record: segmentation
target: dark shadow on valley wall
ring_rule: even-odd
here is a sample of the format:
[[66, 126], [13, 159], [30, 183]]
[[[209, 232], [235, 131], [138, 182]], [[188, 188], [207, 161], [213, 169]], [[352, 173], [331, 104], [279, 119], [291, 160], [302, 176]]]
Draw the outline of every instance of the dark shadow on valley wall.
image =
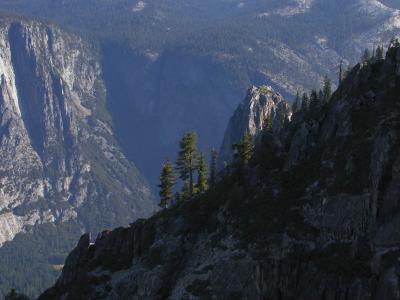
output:
[[235, 78], [227, 73], [224, 68], [213, 62], [210, 58], [190, 55], [180, 51], [167, 51], [160, 54], [139, 55], [124, 47], [113, 44], [103, 47], [103, 75], [107, 89], [108, 108], [111, 113], [117, 137], [127, 156], [134, 161], [142, 173], [148, 180], [155, 192], [162, 161], [167, 157], [174, 159], [177, 151], [178, 140], [185, 131], [194, 130], [199, 134], [199, 148], [208, 153], [212, 146], [219, 148], [225, 128], [229, 118], [239, 102], [245, 96], [246, 84], [234, 84]]

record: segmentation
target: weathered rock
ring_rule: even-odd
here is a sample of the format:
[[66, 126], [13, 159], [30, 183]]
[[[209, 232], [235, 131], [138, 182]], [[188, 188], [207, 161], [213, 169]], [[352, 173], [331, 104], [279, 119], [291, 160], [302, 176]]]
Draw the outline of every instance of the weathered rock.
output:
[[70, 256], [58, 282], [42, 295], [39, 299], [182, 299], [377, 299], [396, 300], [400, 298], [400, 187], [398, 183], [400, 152], [400, 108], [399, 104], [400, 80], [390, 56], [397, 48], [390, 50], [386, 61], [355, 67], [329, 103], [297, 120], [287, 141], [289, 148], [279, 170], [273, 169], [266, 175], [261, 173], [259, 165], [247, 171], [255, 173], [246, 182], [230, 177], [209, 193], [160, 213], [148, 220], [135, 223], [129, 228], [122, 228], [100, 235], [93, 246], [85, 236]]
[[[95, 52], [78, 37], [64, 33], [57, 27], [30, 21], [2, 18], [0, 28], [0, 119], [0, 170], [1, 176], [0, 199], [0, 245], [13, 239], [16, 234], [35, 224], [50, 222], [65, 222], [71, 219], [81, 218], [80, 222], [85, 223], [85, 216], [79, 217], [79, 208], [98, 197], [107, 197], [107, 193], [121, 191], [127, 208], [130, 212], [130, 218], [149, 216], [154, 210], [149, 191], [138, 175], [127, 175], [137, 173], [135, 169], [124, 157], [114, 140], [112, 130], [104, 117], [99, 114], [104, 100], [99, 96], [105, 92]], [[107, 188], [102, 181], [109, 177], [116, 186]], [[105, 178], [99, 178], [100, 172], [104, 172]], [[55, 203], [54, 208], [50, 209], [49, 203]], [[44, 201], [47, 205], [38, 205]], [[29, 205], [30, 209], [24, 209]]]
[[286, 119], [290, 120], [292, 114], [291, 107], [288, 102], [285, 101], [281, 95], [268, 86], [257, 87], [253, 86], [250, 87], [244, 100], [235, 111], [229, 122], [228, 126], [225, 132], [224, 138], [218, 156], [218, 165], [220, 169], [231, 162], [233, 156], [232, 145], [237, 144], [246, 132], [247, 132], [254, 136], [255, 136], [263, 129], [264, 123], [267, 117], [271, 118], [273, 129], [273, 131], [277, 133], [281, 130], [282, 122]]
[[[106, 93], [100, 68], [98, 53], [80, 38], [61, 30], [57, 26], [24, 19], [1, 17], [0, 22], [0, 248], [7, 242], [8, 249], [13, 249], [15, 236], [20, 233], [40, 232], [41, 228], [55, 224], [54, 229], [70, 223], [74, 230], [59, 237], [65, 240], [75, 239], [82, 232], [90, 231], [95, 232], [107, 228], [129, 224], [132, 220], [150, 216], [156, 209], [149, 188], [133, 164], [127, 160], [116, 141], [106, 107]], [[20, 291], [24, 276], [33, 277], [28, 272], [17, 275], [21, 281], [16, 282], [13, 273], [3, 272], [7, 263], [17, 260], [15, 256], [23, 250], [16, 249], [2, 254], [2, 271], [0, 275], [1, 288], [11, 285]], [[61, 249], [52, 254], [62, 259]], [[48, 273], [49, 266], [43, 265], [41, 271]], [[42, 234], [44, 243], [53, 241]], [[30, 260], [21, 256], [21, 265]], [[30, 272], [40, 272], [36, 264]], [[37, 249], [30, 249], [33, 257]], [[24, 247], [23, 242], [14, 247]], [[6, 291], [0, 290], [0, 296]], [[48, 257], [42, 257], [47, 262]]]

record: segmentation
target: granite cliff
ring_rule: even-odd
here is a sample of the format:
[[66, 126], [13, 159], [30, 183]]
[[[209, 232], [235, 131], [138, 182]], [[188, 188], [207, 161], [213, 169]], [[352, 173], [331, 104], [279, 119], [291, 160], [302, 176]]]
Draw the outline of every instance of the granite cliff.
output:
[[[60, 239], [70, 240], [86, 231], [96, 232], [102, 229], [127, 224], [133, 219], [147, 217], [156, 210], [148, 187], [133, 164], [126, 159], [115, 140], [111, 120], [105, 108], [105, 89], [96, 51], [79, 37], [62, 31], [57, 26], [23, 19], [1, 17], [0, 22], [0, 241], [1, 264], [3, 268], [14, 261], [16, 270], [21, 268], [20, 281], [2, 270], [0, 277], [3, 287], [15, 284], [18, 289], [27, 279], [22, 276], [33, 276], [27, 272], [22, 271], [24, 258], [14, 257], [18, 251], [35, 253], [38, 249], [20, 249], [24, 245], [14, 246], [15, 235], [40, 231], [41, 226], [74, 224], [74, 229], [64, 235], [60, 235]], [[41, 267], [47, 271], [54, 264], [61, 264], [63, 254], [56, 251], [52, 255], [60, 258]], [[39, 247], [49, 247], [53, 241], [49, 238]], [[45, 261], [51, 255], [45, 254]]]
[[235, 111], [228, 124], [228, 126], [225, 132], [223, 142], [219, 152], [218, 163], [220, 169], [224, 167], [224, 165], [231, 163], [233, 155], [232, 152], [232, 145], [237, 144], [245, 133], [247, 132], [256, 137], [263, 129], [265, 120], [270, 117], [273, 131], [278, 134], [281, 129], [281, 125], [286, 120], [290, 121], [292, 113], [291, 106], [281, 95], [273, 90], [272, 87], [266, 86], [257, 87], [253, 86], [248, 89], [247, 94], [244, 100]]

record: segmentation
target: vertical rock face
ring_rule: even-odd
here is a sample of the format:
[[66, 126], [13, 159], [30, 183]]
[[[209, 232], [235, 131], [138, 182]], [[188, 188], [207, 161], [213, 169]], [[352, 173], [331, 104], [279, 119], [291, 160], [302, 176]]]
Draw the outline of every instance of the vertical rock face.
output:
[[218, 158], [218, 165], [220, 169], [226, 164], [230, 163], [233, 155], [232, 150], [232, 145], [238, 143], [245, 133], [248, 132], [255, 137], [262, 129], [267, 116], [271, 118], [274, 132], [279, 132], [281, 127], [281, 122], [286, 118], [290, 120], [292, 114], [290, 105], [284, 99], [281, 95], [268, 86], [263, 86], [257, 87], [253, 86], [249, 88], [245, 99], [235, 111], [228, 124]]
[[26, 231], [31, 226], [46, 223], [61, 223], [73, 220], [80, 224], [84, 230], [97, 230], [102, 227], [125, 224], [134, 219], [148, 216], [155, 210], [149, 190], [133, 165], [127, 161], [115, 142], [109, 119], [105, 110], [105, 91], [102, 80], [96, 52], [79, 38], [61, 31], [57, 27], [32, 21], [3, 18], [0, 22], [0, 245], [12, 240], [17, 233]]
[[[152, 187], [157, 187], [160, 167], [166, 156], [174, 157], [176, 153], [176, 146], [183, 133], [192, 130], [196, 131], [199, 137], [199, 148], [206, 149], [220, 145], [227, 121], [241, 99], [243, 88], [232, 84], [232, 76], [220, 66], [207, 57], [200, 57], [175, 49], [142, 55], [124, 46], [112, 44], [107, 44], [102, 51], [102, 65], [103, 75], [107, 90], [107, 97], [111, 100], [108, 107], [113, 117], [115, 131], [128, 157], [132, 159], [141, 172], [149, 181]], [[141, 147], [137, 147], [136, 140], [140, 140]]]

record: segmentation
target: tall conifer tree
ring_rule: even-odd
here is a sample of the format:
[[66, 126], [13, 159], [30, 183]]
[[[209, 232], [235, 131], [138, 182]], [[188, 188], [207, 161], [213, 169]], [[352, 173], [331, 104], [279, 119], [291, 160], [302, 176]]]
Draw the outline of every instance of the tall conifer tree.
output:
[[234, 156], [234, 160], [236, 164], [240, 167], [249, 163], [253, 155], [253, 138], [249, 132], [246, 132], [239, 143], [234, 145], [233, 144]]
[[302, 111], [305, 112], [309, 109], [309, 98], [307, 94], [308, 93], [303, 93], [302, 100]]
[[319, 98], [317, 90], [314, 88], [311, 93], [310, 96], [310, 110], [313, 111], [319, 106]]
[[369, 63], [371, 59], [371, 55], [369, 49], [366, 48], [363, 53], [361, 58], [361, 62], [364, 63]]
[[295, 100], [293, 105], [293, 109], [292, 107], [293, 112], [299, 112], [301, 109], [302, 103], [300, 95], [298, 91], [297, 91]]
[[382, 47], [380, 46], [379, 45], [376, 51], [376, 60], [383, 60], [384, 58], [383, 49], [383, 45]]
[[159, 194], [160, 196], [160, 206], [163, 208], [167, 208], [174, 197], [173, 188], [175, 181], [174, 170], [172, 165], [170, 161], [168, 160], [167, 159], [162, 168], [162, 169], [160, 177], [160, 182], [159, 186], [160, 190]]
[[323, 99], [325, 103], [329, 101], [332, 95], [332, 86], [331, 81], [326, 75], [324, 80], [323, 95]]
[[207, 173], [208, 171], [205, 157], [203, 153], [198, 154], [197, 165], [197, 170], [198, 174], [197, 179], [197, 183], [196, 188], [199, 193], [203, 193], [208, 190], [208, 182]]
[[271, 115], [267, 115], [263, 125], [263, 129], [261, 133], [261, 141], [260, 148], [261, 152], [260, 155], [262, 156], [266, 150], [268, 148], [269, 148], [272, 142], [273, 134], [273, 128]]
[[190, 191], [190, 184], [188, 180], [185, 180], [183, 184], [182, 189], [179, 195], [179, 201], [185, 201], [191, 198], [192, 196], [191, 192]]
[[187, 180], [188, 188], [188, 193], [190, 197], [193, 195], [194, 186], [193, 179], [193, 174], [196, 168], [197, 150], [196, 145], [197, 137], [195, 132], [189, 132], [183, 136], [180, 142], [180, 149], [177, 160], [176, 164], [180, 179], [186, 182]]

